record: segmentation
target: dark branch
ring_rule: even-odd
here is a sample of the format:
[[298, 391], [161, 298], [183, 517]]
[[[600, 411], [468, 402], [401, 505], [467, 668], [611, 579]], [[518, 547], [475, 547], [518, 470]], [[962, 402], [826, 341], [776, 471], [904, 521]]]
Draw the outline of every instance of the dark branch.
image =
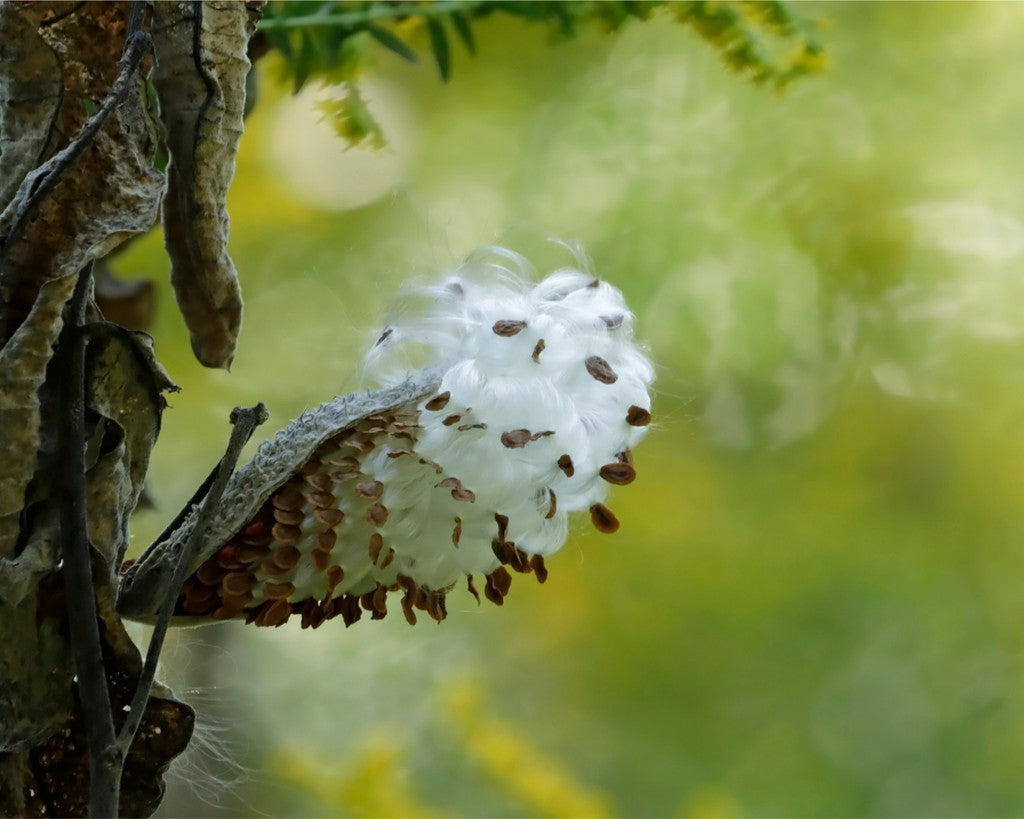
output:
[[81, 271], [70, 303], [55, 366], [55, 380], [61, 385], [58, 439], [63, 458], [63, 478], [60, 484], [60, 519], [64, 582], [72, 649], [77, 673], [79, 698], [89, 746], [90, 816], [113, 817], [118, 813], [120, 761], [118, 755], [98, 622], [87, 526], [85, 473], [85, 437], [84, 433], [85, 385], [84, 377], [86, 339], [83, 326], [91, 281], [91, 265]]
[[126, 755], [141, 722], [155, 676], [162, 647], [179, 594], [190, 567], [203, 545], [203, 537], [211, 519], [219, 504], [228, 481], [235, 467], [242, 449], [257, 426], [265, 422], [269, 416], [265, 406], [260, 403], [250, 408], [234, 408], [230, 418], [233, 428], [226, 451], [216, 470], [216, 475], [205, 497], [193, 528], [183, 550], [169, 584], [166, 596], [160, 608], [148, 648], [144, 666], [125, 721], [117, 740], [120, 752]]

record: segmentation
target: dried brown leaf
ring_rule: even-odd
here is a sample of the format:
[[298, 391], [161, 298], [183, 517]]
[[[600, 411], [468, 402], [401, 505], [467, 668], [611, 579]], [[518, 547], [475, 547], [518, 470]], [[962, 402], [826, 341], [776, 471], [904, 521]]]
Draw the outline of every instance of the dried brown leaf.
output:
[[169, 158], [167, 194], [163, 206], [164, 239], [172, 263], [171, 280], [198, 360], [207, 367], [230, 367], [241, 322], [242, 302], [235, 267], [227, 251], [229, 223], [225, 200], [234, 172], [236, 151], [243, 127], [246, 77], [251, 67], [246, 51], [258, 17], [258, 4], [232, 2], [156, 3], [153, 7], [153, 38], [157, 62], [152, 79], [159, 98]]
[[[0, 215], [0, 236], [7, 237], [0, 253], [0, 303], [3, 307], [1, 341], [9, 337], [28, 312], [43, 281], [76, 273], [90, 262], [103, 257], [129, 237], [149, 230], [155, 222], [165, 177], [152, 166], [157, 143], [154, 126], [145, 109], [142, 79], [134, 77], [126, 100], [113, 112], [87, 149], [62, 174], [53, 189], [38, 202], [35, 193], [40, 182], [67, 162], [65, 153], [86, 118], [87, 108], [105, 97], [116, 74], [123, 40], [128, 3], [89, 3], [73, 6], [70, 14], [39, 29], [43, 37], [60, 44], [64, 94], [53, 127], [55, 153], [15, 182], [18, 188]], [[23, 9], [22, 4], [4, 4], [4, 8]]]
[[19, 5], [6, 3], [0, 5], [0, 212], [6, 207], [25, 175], [44, 159], [52, 145], [54, 120], [62, 98], [62, 73], [55, 53], [38, 33], [39, 23], [46, 11], [45, 4]]

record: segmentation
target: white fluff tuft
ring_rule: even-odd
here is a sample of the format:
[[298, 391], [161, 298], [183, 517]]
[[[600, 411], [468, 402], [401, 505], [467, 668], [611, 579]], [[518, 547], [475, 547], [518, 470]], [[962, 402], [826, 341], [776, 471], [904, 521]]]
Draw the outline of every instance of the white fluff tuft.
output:
[[[400, 301], [365, 360], [365, 370], [383, 384], [398, 383], [412, 367], [439, 367], [444, 373], [438, 393], [448, 401], [421, 401], [415, 453], [441, 467], [438, 476], [407, 458], [388, 458], [387, 449], [377, 452], [363, 468], [388, 488], [383, 499], [392, 515], [381, 533], [396, 552], [395, 566], [414, 571], [419, 583], [444, 589], [460, 575], [493, 571], [499, 564], [492, 549], [498, 514], [508, 518], [507, 539], [526, 554], [548, 555], [564, 545], [569, 512], [591, 509], [605, 498], [609, 478], [601, 478], [602, 467], [615, 466], [631, 474], [630, 450], [643, 438], [647, 425], [627, 422], [627, 415], [649, 413], [653, 368], [633, 337], [633, 318], [619, 290], [579, 269], [558, 269], [536, 284], [527, 279], [532, 270], [524, 258], [502, 247], [479, 250], [442, 283], [410, 290]], [[476, 497], [471, 504], [453, 497], [451, 486], [435, 486], [446, 477], [455, 478]], [[462, 522], [458, 548], [452, 548], [451, 533], [456, 517]], [[426, 548], [435, 539], [442, 548]]]

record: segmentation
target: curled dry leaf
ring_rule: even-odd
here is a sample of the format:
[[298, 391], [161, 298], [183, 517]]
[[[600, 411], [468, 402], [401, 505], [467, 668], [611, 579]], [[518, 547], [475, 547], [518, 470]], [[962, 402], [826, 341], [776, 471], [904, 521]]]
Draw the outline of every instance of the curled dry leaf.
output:
[[[86, 150], [68, 167], [67, 150], [85, 121], [87, 109], [105, 97], [116, 74], [124, 37], [127, 3], [83, 3], [61, 19], [39, 29], [39, 13], [33, 4], [3, 4], [0, 20], [0, 48], [6, 49], [18, 30], [15, 21], [36, 26], [42, 36], [21, 38], [21, 64], [48, 66], [55, 54], [49, 42], [60, 43], [63, 93], [58, 111], [46, 123], [47, 135], [36, 134], [33, 144], [50, 155], [30, 170], [22, 163], [7, 164], [6, 153], [0, 162], [0, 190], [15, 189], [0, 215], [0, 237], [6, 237], [0, 252], [0, 343], [8, 338], [28, 313], [43, 282], [76, 273], [89, 263], [104, 256], [130, 236], [148, 231], [154, 225], [164, 185], [164, 175], [153, 167], [157, 136], [144, 106], [143, 81], [133, 77], [125, 101], [112, 113]], [[35, 196], [39, 182], [63, 167], [59, 180], [45, 197]], [[26, 123], [4, 116], [0, 143], [6, 149], [6, 139]], [[40, 78], [43, 87], [32, 93], [24, 82], [18, 92], [46, 96], [51, 79], [44, 73]], [[42, 128], [46, 117], [38, 113], [37, 127]], [[40, 7], [52, 14], [49, 3]]]
[[25, 175], [42, 161], [52, 146], [54, 121], [62, 96], [62, 75], [56, 56], [38, 34], [39, 23], [46, 11], [44, 4], [20, 5], [7, 3], [0, 5], [0, 212], [5, 208]]
[[[233, 474], [225, 490], [223, 499], [204, 537], [203, 547], [197, 554], [188, 572], [193, 572], [251, 520], [267, 499], [307, 462], [319, 446], [334, 435], [368, 417], [404, 405], [413, 404], [429, 394], [436, 394], [441, 375], [435, 371], [421, 371], [400, 385], [379, 391], [355, 393], [336, 398], [299, 417], [259, 448], [252, 460]], [[123, 575], [117, 608], [124, 616], [143, 621], [152, 620], [167, 593], [169, 581], [195, 523], [198, 511], [196, 506], [184, 518], [182, 522], [164, 541], [154, 544]]]
[[246, 81], [250, 66], [246, 51], [259, 15], [259, 3], [207, 2], [203, 3], [156, 3], [153, 7], [153, 36], [157, 63], [152, 78], [159, 99], [169, 158], [167, 194], [162, 208], [165, 240], [172, 265], [171, 278], [179, 305], [190, 333], [193, 350], [200, 363], [213, 367], [230, 367], [241, 322], [242, 302], [236, 271], [227, 251], [229, 224], [225, 198], [234, 172], [236, 149], [242, 132]]

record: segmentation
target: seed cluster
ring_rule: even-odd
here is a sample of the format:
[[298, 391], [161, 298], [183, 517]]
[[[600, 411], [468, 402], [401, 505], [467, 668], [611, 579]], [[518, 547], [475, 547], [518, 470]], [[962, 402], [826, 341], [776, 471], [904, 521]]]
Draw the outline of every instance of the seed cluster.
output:
[[[588, 276], [563, 272], [551, 276], [529, 293], [474, 301], [479, 284], [454, 279], [432, 293], [435, 302], [451, 312], [454, 343], [438, 390], [425, 398], [365, 417], [321, 442], [308, 460], [273, 492], [245, 524], [187, 579], [177, 603], [176, 614], [225, 619], [241, 618], [258, 626], [281, 626], [295, 615], [305, 629], [339, 616], [349, 626], [366, 612], [375, 620], [388, 614], [388, 598], [398, 596], [405, 620], [415, 624], [419, 610], [438, 622], [447, 616], [446, 597], [461, 578], [478, 601], [477, 575], [487, 600], [502, 606], [514, 574], [533, 574], [541, 584], [547, 579], [546, 557], [565, 543], [568, 513], [587, 509], [596, 530], [615, 533], [620, 522], [603, 502], [608, 486], [632, 484], [637, 475], [631, 451], [651, 421], [647, 388], [653, 372], [631, 341], [631, 318], [617, 290]], [[370, 356], [412, 337], [408, 327], [386, 327]], [[433, 317], [431, 332], [443, 323]]]

